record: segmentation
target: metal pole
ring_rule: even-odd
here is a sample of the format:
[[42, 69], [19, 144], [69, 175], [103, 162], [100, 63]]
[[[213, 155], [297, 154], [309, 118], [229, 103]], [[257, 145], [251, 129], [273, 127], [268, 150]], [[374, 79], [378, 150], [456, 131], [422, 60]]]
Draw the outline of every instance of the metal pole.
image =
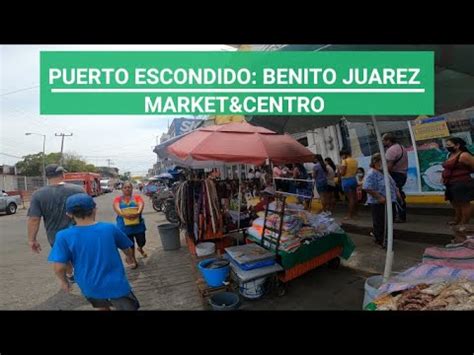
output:
[[[238, 219], [237, 228], [239, 231], [240, 227], [241, 207], [241, 184], [242, 186], [241, 177], [241, 164], [239, 164], [238, 167], [239, 188], [238, 197]], [[238, 243], [238, 240], [237, 241]]]
[[413, 148], [413, 151], [415, 156], [415, 160], [417, 168], [417, 183], [419, 192], [423, 191], [422, 190], [421, 175], [419, 159], [418, 155], [417, 146], [414, 134], [411, 123], [410, 121], [407, 121], [407, 123], [409, 130]]
[[64, 162], [63, 155], [64, 139], [67, 135], [68, 137], [73, 136], [73, 133], [69, 134], [59, 133], [61, 134], [55, 134], [55, 136], [60, 136], [62, 137], [61, 144], [61, 153], [60, 151], [61, 156], [60, 161], [60, 165], [63, 165]]
[[384, 270], [383, 281], [386, 282], [391, 275], [394, 252], [393, 251], [393, 214], [391, 192], [389, 175], [387, 163], [385, 156], [385, 153], [379, 128], [376, 121], [375, 116], [372, 115], [372, 120], [374, 127], [377, 139], [379, 149], [381, 156], [385, 187], [386, 199], [386, 209], [387, 221], [386, 225], [387, 233], [387, 249], [385, 266]]
[[64, 164], [63, 163], [63, 153], [64, 139], [64, 135], [62, 135], [61, 144], [61, 152], [60, 165]]
[[42, 159], [43, 169], [43, 183], [45, 187], [47, 185], [46, 181], [45, 166], [45, 147], [46, 135], [43, 135], [43, 155]]

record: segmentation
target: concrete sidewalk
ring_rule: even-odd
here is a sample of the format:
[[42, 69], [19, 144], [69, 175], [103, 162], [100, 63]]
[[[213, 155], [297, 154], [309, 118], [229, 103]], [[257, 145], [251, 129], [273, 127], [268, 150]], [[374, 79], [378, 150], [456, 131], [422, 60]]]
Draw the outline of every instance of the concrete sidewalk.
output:
[[[452, 210], [444, 208], [409, 208], [407, 210], [407, 223], [394, 223], [394, 239], [412, 242], [416, 242], [443, 245], [448, 244], [454, 236], [451, 226], [448, 225], [448, 221], [452, 220]], [[362, 206], [359, 207], [359, 217], [347, 221], [343, 220], [348, 208], [342, 205], [338, 205], [334, 214], [337, 222], [341, 224], [345, 232], [367, 235], [372, 231], [372, 220], [370, 207]]]

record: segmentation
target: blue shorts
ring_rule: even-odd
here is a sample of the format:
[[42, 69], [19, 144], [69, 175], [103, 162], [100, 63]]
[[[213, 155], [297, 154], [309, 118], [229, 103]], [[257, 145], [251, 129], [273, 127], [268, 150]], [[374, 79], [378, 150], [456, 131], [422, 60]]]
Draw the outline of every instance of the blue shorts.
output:
[[348, 178], [342, 178], [341, 182], [342, 186], [342, 190], [345, 192], [349, 192], [356, 191], [358, 185], [357, 180], [355, 177], [350, 177]]
[[328, 192], [329, 190], [329, 185], [326, 183], [317, 183], [316, 185], [316, 189], [318, 193]]

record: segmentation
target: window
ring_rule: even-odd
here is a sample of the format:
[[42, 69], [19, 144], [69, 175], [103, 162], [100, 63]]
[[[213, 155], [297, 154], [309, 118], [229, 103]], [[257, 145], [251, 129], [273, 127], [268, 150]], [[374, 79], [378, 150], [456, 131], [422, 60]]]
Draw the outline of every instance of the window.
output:
[[[364, 168], [366, 172], [370, 169], [369, 164], [372, 155], [379, 152], [379, 148], [374, 127], [372, 123], [352, 123], [348, 122], [345, 129], [341, 131], [346, 134], [345, 141], [348, 142], [353, 157], [357, 159], [360, 167]], [[419, 192], [418, 179], [418, 171], [415, 154], [408, 124], [406, 121], [382, 121], [377, 124], [382, 135], [389, 132], [394, 134], [400, 144], [406, 148], [408, 154], [409, 164], [407, 175], [407, 182], [404, 188], [404, 192]]]

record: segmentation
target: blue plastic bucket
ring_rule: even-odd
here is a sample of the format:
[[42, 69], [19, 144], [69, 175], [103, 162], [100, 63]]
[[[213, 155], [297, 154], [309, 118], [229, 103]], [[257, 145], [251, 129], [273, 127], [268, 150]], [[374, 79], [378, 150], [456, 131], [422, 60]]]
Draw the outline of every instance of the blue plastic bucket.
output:
[[213, 258], [214, 259], [207, 259], [202, 261], [197, 265], [204, 278], [209, 287], [218, 287], [223, 286], [228, 276], [230, 271], [230, 267], [228, 265], [220, 268], [212, 269], [206, 268], [205, 266], [211, 263], [217, 259]]
[[238, 295], [234, 293], [230, 292], [224, 292], [215, 295], [210, 298], [209, 302], [213, 309], [217, 311], [224, 311], [235, 310], [239, 308], [240, 304], [240, 300]]

